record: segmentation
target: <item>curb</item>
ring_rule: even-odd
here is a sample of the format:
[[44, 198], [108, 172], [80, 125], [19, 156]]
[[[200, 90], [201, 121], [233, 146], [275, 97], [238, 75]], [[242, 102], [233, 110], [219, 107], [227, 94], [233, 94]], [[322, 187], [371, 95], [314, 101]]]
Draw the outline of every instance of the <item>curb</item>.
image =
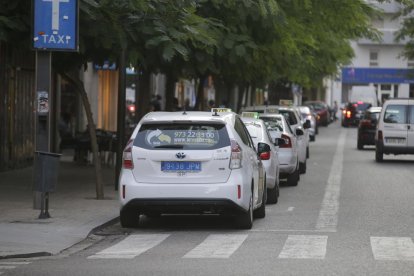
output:
[[88, 233], [86, 237], [90, 236], [90, 235], [94, 234], [99, 231], [103, 229], [104, 228], [117, 223], [119, 222], [119, 217], [116, 217], [112, 219], [94, 228]]
[[21, 258], [28, 258], [41, 257], [52, 256], [53, 254], [49, 252], [36, 252], [32, 253], [16, 254], [0, 256], [0, 260], [3, 259]]
[[[16, 254], [6, 255], [0, 255], [0, 260], [4, 259], [21, 258], [26, 258], [43, 257], [52, 256], [53, 254], [49, 252], [35, 252], [31, 253]], [[119, 222], [119, 217], [116, 217], [98, 226], [93, 228], [87, 235], [85, 238], [103, 229], [104, 228]]]

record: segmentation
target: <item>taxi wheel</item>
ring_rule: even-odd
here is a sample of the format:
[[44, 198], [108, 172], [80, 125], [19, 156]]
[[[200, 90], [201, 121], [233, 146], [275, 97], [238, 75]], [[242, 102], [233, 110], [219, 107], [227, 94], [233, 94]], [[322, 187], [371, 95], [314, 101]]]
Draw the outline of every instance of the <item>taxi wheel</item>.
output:
[[300, 175], [299, 168], [297, 168], [292, 174], [288, 175], [287, 180], [287, 185], [290, 186], [297, 186], [299, 181]]
[[357, 144], [357, 148], [358, 150], [362, 150], [364, 145], [363, 146], [362, 140], [361, 142], [358, 138]]
[[376, 147], [375, 158], [376, 162], [383, 162], [383, 152], [379, 149], [377, 148], [379, 147]]
[[304, 163], [299, 163], [299, 170], [300, 174], [305, 174], [307, 169], [307, 166], [306, 159]]
[[131, 228], [138, 227], [139, 223], [139, 215], [137, 211], [133, 210], [121, 210], [120, 213], [120, 221], [121, 227], [126, 228]]
[[[267, 198], [267, 189], [265, 185], [262, 196], [262, 204], [259, 208], [254, 211], [254, 217], [257, 218], [264, 218], [266, 215], [266, 209], [265, 209]], [[265, 184], [266, 182], [266, 177], [265, 179]]]
[[241, 214], [236, 217], [236, 222], [237, 226], [241, 229], [251, 229], [253, 224], [253, 191], [250, 196], [249, 206], [249, 210], [246, 212]]
[[306, 158], [309, 158], [310, 157], [309, 148], [308, 146], [306, 149]]
[[279, 186], [275, 184], [275, 187], [271, 189], [267, 189], [267, 203], [270, 204], [277, 204], [279, 195]]

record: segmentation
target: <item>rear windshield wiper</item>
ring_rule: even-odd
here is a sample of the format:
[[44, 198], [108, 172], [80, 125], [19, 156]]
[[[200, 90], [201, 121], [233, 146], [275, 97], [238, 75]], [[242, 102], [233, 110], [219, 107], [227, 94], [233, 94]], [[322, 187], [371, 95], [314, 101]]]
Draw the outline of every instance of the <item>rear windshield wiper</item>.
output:
[[174, 145], [164, 145], [154, 146], [154, 148], [167, 148], [180, 149], [184, 148], [184, 145], [176, 144], [172, 144]]

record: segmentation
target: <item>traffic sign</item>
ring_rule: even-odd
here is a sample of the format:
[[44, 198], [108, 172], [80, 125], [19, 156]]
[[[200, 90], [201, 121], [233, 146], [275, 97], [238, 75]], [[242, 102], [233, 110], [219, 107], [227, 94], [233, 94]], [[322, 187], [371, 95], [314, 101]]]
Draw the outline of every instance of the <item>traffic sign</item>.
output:
[[78, 51], [78, 0], [34, 0], [34, 8], [33, 47], [40, 50], [51, 50], [74, 51]]

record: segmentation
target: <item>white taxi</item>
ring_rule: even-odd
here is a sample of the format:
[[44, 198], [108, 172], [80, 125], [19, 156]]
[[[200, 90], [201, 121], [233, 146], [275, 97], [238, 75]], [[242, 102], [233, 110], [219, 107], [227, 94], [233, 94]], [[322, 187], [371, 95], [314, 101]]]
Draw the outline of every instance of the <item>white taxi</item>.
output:
[[122, 227], [137, 227], [139, 223], [139, 217], [143, 214], [149, 216], [172, 213], [179, 214], [230, 214], [235, 216], [238, 227], [248, 229], [252, 227], [254, 217], [260, 218], [265, 217], [266, 188], [264, 178], [264, 168], [255, 150], [254, 144], [245, 126], [238, 115], [232, 112], [217, 112], [222, 110], [216, 110], [212, 112], [155, 112], [149, 113], [143, 117], [135, 129], [123, 153], [123, 166], [121, 170], [119, 182], [120, 210], [120, 221]]
[[279, 179], [280, 169], [278, 153], [278, 146], [284, 144], [285, 140], [281, 138], [272, 138], [268, 131], [264, 121], [258, 118], [258, 113], [250, 112], [244, 112], [242, 115], [242, 119], [258, 151], [266, 172], [265, 178], [267, 189], [267, 203], [275, 204], [278, 202], [279, 192]]
[[288, 186], [297, 186], [300, 178], [299, 164], [300, 164], [299, 152], [299, 148], [297, 136], [301, 136], [305, 134], [302, 129], [298, 128], [294, 131], [290, 125], [287, 121], [285, 116], [281, 114], [268, 113], [266, 114], [260, 114], [259, 117], [261, 119], [265, 122], [267, 128], [270, 134], [273, 139], [277, 138], [281, 138], [285, 140], [285, 143], [279, 146], [278, 154], [279, 158], [280, 168], [280, 178], [285, 179], [286, 177]]

